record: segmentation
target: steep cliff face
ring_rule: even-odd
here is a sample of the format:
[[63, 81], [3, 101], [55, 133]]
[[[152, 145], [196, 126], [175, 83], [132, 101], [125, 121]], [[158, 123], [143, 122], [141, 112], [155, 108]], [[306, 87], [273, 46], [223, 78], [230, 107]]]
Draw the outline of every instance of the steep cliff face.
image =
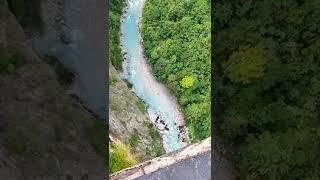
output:
[[59, 0], [42, 0], [41, 5], [42, 33], [33, 39], [33, 47], [40, 56], [54, 56], [67, 68], [71, 70], [74, 74], [74, 80], [70, 87], [71, 93], [75, 93], [84, 103], [90, 109], [102, 119], [106, 119], [106, 100], [105, 96], [107, 68], [106, 62], [107, 44], [107, 30], [106, 26], [107, 12], [107, 1], [99, 0], [79, 0], [75, 1]]
[[67, 95], [64, 89], [58, 82], [55, 74], [50, 67], [33, 52], [32, 48], [27, 45], [23, 30], [13, 15], [8, 11], [7, 7], [0, 5], [0, 70], [0, 179], [25, 179], [29, 180], [40, 179], [104, 179], [106, 171], [105, 160], [106, 155], [104, 151], [105, 147], [104, 134], [94, 117], [74, 99]]
[[156, 157], [157, 155], [161, 155], [164, 151], [161, 145], [160, 137], [148, 118], [147, 112], [143, 104], [133, 93], [128, 87], [124, 81], [120, 78], [118, 73], [110, 63], [109, 72], [109, 128], [110, 132], [116, 136], [124, 142], [130, 145], [133, 149], [135, 153], [137, 153], [142, 160], [150, 159], [152, 157]]

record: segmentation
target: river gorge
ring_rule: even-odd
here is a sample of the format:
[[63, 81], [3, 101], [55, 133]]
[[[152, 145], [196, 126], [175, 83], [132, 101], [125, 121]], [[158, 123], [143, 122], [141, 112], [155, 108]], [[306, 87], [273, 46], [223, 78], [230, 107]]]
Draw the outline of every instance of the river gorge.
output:
[[185, 126], [183, 115], [180, 109], [176, 99], [165, 86], [158, 82], [153, 76], [145, 58], [142, 45], [142, 40], [140, 32], [141, 20], [142, 12], [145, 0], [127, 0], [127, 6], [121, 19], [121, 46], [124, 59], [123, 66], [122, 78], [126, 79], [132, 86], [132, 91], [146, 104], [150, 121], [155, 124], [162, 137], [163, 147], [167, 153], [174, 151], [188, 145], [189, 141], [187, 132]]

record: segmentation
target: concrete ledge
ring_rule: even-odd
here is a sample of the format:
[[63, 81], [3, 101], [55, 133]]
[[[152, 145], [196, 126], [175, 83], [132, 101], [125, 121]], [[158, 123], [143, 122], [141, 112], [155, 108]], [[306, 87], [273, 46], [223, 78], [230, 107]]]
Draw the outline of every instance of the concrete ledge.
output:
[[182, 149], [153, 159], [123, 170], [111, 175], [109, 178], [111, 180], [131, 180], [139, 177], [143, 175], [152, 173], [176, 163], [183, 161], [207, 152], [212, 150], [211, 149], [211, 137], [208, 138], [199, 143], [193, 144]]

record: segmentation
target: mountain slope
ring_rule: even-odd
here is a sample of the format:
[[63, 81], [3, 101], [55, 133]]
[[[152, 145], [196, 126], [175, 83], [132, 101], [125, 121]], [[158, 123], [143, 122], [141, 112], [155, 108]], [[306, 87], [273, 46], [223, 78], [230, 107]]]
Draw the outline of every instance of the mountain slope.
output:
[[150, 158], [158, 156], [164, 153], [160, 140], [158, 133], [148, 118], [148, 115], [145, 108], [143, 104], [130, 90], [127, 86], [125, 82], [119, 77], [118, 73], [112, 65], [110, 65], [109, 70], [109, 124], [109, 128], [110, 132], [116, 135], [120, 139], [131, 146], [138, 155], [144, 160], [150, 159]]

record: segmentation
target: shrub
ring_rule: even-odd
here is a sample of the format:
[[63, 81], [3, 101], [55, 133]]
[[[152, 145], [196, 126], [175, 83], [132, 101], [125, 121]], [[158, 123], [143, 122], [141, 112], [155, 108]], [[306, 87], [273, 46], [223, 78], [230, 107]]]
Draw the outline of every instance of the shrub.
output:
[[126, 146], [126, 145], [118, 143], [119, 144], [113, 144], [110, 146], [109, 147], [110, 151], [109, 156], [109, 173], [111, 174], [126, 168], [134, 165], [138, 163], [138, 159], [133, 155], [130, 152], [129, 147]]

